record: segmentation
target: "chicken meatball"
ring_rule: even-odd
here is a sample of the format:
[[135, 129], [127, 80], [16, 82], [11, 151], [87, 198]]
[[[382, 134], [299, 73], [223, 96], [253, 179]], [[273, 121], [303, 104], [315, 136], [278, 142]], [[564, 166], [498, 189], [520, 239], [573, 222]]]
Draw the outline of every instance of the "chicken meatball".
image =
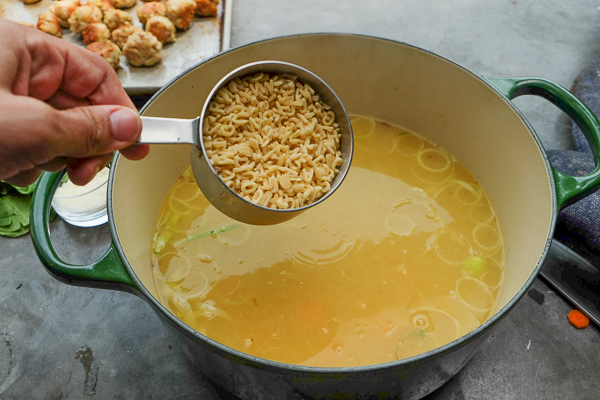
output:
[[111, 32], [105, 24], [101, 23], [91, 23], [86, 26], [82, 33], [83, 35], [83, 40], [84, 44], [88, 45], [92, 43], [101, 41], [110, 40], [111, 36]]
[[103, 17], [102, 12], [98, 7], [91, 5], [84, 5], [76, 8], [70, 16], [68, 20], [71, 31], [78, 33], [82, 33], [86, 26], [90, 23], [96, 23], [101, 22]]
[[59, 38], [62, 38], [62, 29], [60, 25], [56, 16], [50, 11], [45, 11], [39, 15], [37, 23], [37, 28], [42, 31], [52, 35]]
[[69, 24], [68, 19], [75, 9], [79, 6], [78, 2], [70, 0], [61, 0], [53, 3], [49, 5], [49, 10], [55, 14], [61, 27], [65, 28], [69, 28]]
[[130, 35], [123, 49], [123, 53], [130, 63], [135, 66], [150, 66], [154, 65], [160, 61], [162, 45], [160, 41], [153, 35], [147, 32], [142, 31], [140, 32], [136, 32]]
[[155, 16], [166, 16], [166, 9], [165, 5], [159, 2], [152, 2], [144, 3], [141, 8], [138, 9], [137, 14], [139, 21], [144, 25], [146, 25], [146, 22], [151, 18]]
[[109, 10], [105, 12], [103, 21], [105, 25], [106, 24], [110, 31], [112, 31], [123, 25], [133, 25], [133, 20], [132, 16], [128, 13], [124, 11], [112, 8], [114, 9]]
[[97, 7], [104, 13], [109, 10], [115, 8], [111, 0], [87, 0], [85, 4], [85, 5], [92, 6], [92, 5]]
[[119, 67], [121, 51], [117, 45], [109, 41], [101, 41], [92, 43], [85, 48], [103, 57], [114, 69], [118, 69]]
[[166, 17], [172, 21], [176, 28], [184, 30], [188, 29], [191, 22], [193, 18], [196, 7], [196, 4], [194, 0], [166, 0], [164, 4], [166, 8]]
[[114, 7], [122, 9], [124, 8], [128, 8], [132, 7], [136, 4], [136, 0], [113, 0], [113, 3]]
[[197, 7], [195, 11], [196, 15], [203, 17], [212, 17], [217, 15], [217, 7], [220, 3], [220, 0], [195, 0]]
[[135, 32], [139, 32], [143, 31], [141, 27], [130, 25], [123, 25], [112, 31], [111, 36], [112, 41], [121, 49], [123, 49], [126, 42], [129, 36]]
[[84, 4], [89, 5], [94, 5], [99, 8], [104, 13], [108, 12], [107, 11], [115, 8], [113, 4], [110, 0], [89, 0]]
[[161, 16], [154, 16], [147, 21], [146, 27], [146, 31], [152, 34], [163, 44], [173, 42], [175, 41], [175, 37], [176, 29], [174, 25], [168, 18]]

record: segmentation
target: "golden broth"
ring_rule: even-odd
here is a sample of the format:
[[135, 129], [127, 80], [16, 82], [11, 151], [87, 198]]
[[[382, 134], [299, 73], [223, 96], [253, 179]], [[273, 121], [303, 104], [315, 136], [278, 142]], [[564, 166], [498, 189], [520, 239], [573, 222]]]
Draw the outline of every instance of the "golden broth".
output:
[[355, 148], [352, 166], [345, 181], [331, 198], [288, 222], [274, 226], [244, 225], [221, 214], [201, 195], [189, 168], [172, 187], [160, 211], [153, 244], [153, 268], [160, 301], [189, 326], [227, 346], [258, 357], [288, 363], [315, 366], [338, 367], [376, 364], [414, 356], [450, 342], [476, 328], [493, 312], [504, 275], [504, 252], [498, 221], [485, 193], [465, 167], [448, 153], [419, 136], [367, 117], [352, 116]]

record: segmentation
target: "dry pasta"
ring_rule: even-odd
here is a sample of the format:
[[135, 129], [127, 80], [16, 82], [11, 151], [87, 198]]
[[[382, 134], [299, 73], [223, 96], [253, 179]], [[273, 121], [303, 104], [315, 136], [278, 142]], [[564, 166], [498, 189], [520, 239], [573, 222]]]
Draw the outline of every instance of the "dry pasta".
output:
[[334, 112], [319, 97], [309, 85], [300, 83], [295, 75], [271, 75], [260, 73], [250, 76], [234, 79], [218, 91], [209, 104], [203, 124], [203, 138], [207, 158], [227, 186], [247, 200], [262, 206], [277, 209], [299, 208], [311, 204], [327, 193], [342, 161], [339, 149], [340, 135]]

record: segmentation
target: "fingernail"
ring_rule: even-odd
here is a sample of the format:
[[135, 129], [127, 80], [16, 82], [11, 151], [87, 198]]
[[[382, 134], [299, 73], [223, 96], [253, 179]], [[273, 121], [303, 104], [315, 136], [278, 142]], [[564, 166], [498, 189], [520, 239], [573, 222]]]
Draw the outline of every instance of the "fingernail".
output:
[[111, 113], [110, 119], [113, 137], [120, 141], [128, 142], [132, 141], [137, 137], [139, 129], [139, 116], [134, 110], [127, 108], [123, 108]]

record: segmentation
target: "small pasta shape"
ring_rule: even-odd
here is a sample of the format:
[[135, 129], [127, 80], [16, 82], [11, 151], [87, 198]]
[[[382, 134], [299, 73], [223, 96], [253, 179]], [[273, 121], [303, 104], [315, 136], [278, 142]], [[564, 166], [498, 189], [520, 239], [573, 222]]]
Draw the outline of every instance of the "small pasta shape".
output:
[[342, 160], [339, 148], [340, 138], [339, 126], [335, 120], [335, 114], [328, 105], [323, 103], [310, 85], [298, 82], [297, 77], [292, 75], [271, 75], [264, 73], [258, 73], [253, 75], [235, 79], [219, 90], [209, 103], [203, 125], [203, 139], [208, 158], [219, 175], [231, 189], [244, 198], [261, 206], [279, 209], [287, 209], [303, 207], [316, 201], [331, 189], [331, 182], [339, 171]]

